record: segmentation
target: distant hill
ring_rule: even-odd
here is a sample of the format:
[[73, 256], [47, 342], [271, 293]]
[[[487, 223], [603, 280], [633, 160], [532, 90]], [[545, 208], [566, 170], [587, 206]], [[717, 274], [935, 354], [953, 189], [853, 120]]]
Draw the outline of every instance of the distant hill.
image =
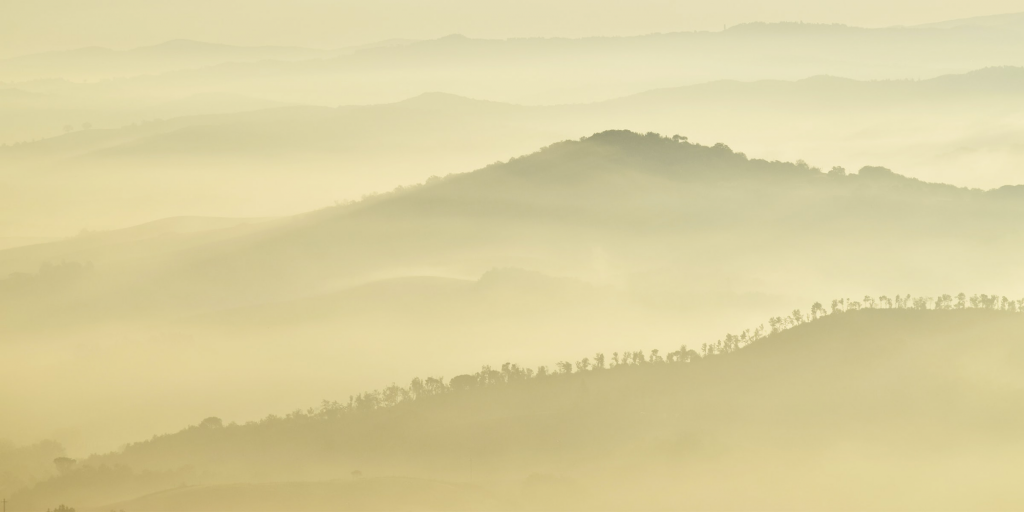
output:
[[946, 29], [969, 28], [993, 28], [1002, 29], [1011, 28], [1016, 29], [1024, 26], [1024, 13], [1008, 13], [1004, 14], [959, 19], [920, 25], [923, 28], [939, 28]]
[[[419, 275], [477, 276], [495, 267], [516, 267], [591, 280], [604, 272], [591, 261], [593, 248], [600, 248], [613, 262], [612, 275], [635, 277], [657, 269], [673, 269], [679, 279], [707, 283], [717, 271], [738, 285], [767, 267], [798, 269], [805, 275], [827, 275], [841, 265], [847, 278], [883, 282], [864, 255], [886, 247], [894, 253], [886, 258], [888, 269], [920, 269], [933, 265], [960, 269], [974, 277], [930, 286], [990, 285], [1003, 280], [993, 277], [1012, 262], [989, 252], [992, 247], [1013, 247], [1021, 232], [1020, 202], [1014, 188], [985, 192], [917, 181], [880, 168], [866, 168], [858, 174], [826, 173], [807, 165], [753, 160], [722, 145], [708, 147], [650, 134], [611, 130], [582, 140], [558, 143], [535, 154], [354, 203], [299, 216], [241, 236], [196, 244], [173, 263], [147, 257], [144, 247], [128, 268], [138, 265], [150, 276], [104, 292], [110, 300], [143, 304], [135, 294], [155, 286], [163, 290], [162, 306], [184, 311], [249, 304], [286, 297], [298, 298], [365, 281], [366, 276], [401, 276], [414, 267]], [[120, 251], [78, 251], [71, 242], [0, 252], [0, 270], [28, 272], [45, 261], [89, 261], [102, 268]], [[920, 244], [952, 252], [958, 259], [929, 262], [895, 249]], [[989, 254], [987, 268], [972, 268], [964, 259], [975, 252]], [[819, 247], [828, 241], [828, 259], [804, 250]], [[112, 276], [126, 271], [109, 267], [94, 279]]]
[[62, 78], [75, 81], [120, 78], [217, 65], [229, 62], [249, 62], [267, 60], [291, 61], [331, 57], [343, 52], [291, 47], [243, 47], [180, 39], [124, 51], [97, 47], [42, 53], [0, 60], [0, 81], [26, 81], [50, 78]]
[[[561, 38], [533, 38], [494, 40], [452, 36], [403, 44], [368, 47], [330, 58], [295, 60], [285, 50], [273, 50], [287, 57], [265, 60], [221, 57], [227, 63], [200, 69], [185, 69], [156, 76], [129, 78], [90, 88], [95, 94], [129, 90], [136, 96], [174, 90], [238, 93], [292, 102], [301, 96], [316, 104], [361, 104], [387, 102], [433, 90], [509, 102], [543, 104], [601, 100], [654, 88], [718, 80], [795, 79], [824, 74], [861, 79], [919, 79], [991, 66], [1023, 65], [1019, 50], [1024, 41], [1013, 25], [971, 27], [955, 30], [926, 27], [896, 27], [871, 29], [833, 25], [782, 23], [740, 25], [721, 32], [686, 32], [625, 37]], [[239, 53], [275, 55], [270, 49], [232, 49]], [[219, 51], [206, 50], [213, 56], [230, 51], [218, 47]], [[206, 55], [186, 47], [185, 55]], [[156, 52], [157, 47], [135, 52]]]
[[0, 81], [30, 92], [44, 92], [43, 78], [61, 78], [78, 82], [87, 77], [112, 78], [101, 82], [67, 84], [66, 94], [82, 106], [126, 102], [163, 102], [193, 94], [232, 94], [281, 102], [324, 105], [388, 103], [432, 91], [505, 102], [548, 105], [600, 101], [653, 89], [722, 80], [795, 80], [818, 75], [842, 76], [862, 80], [922, 79], [986, 67], [1024, 65], [1020, 56], [1024, 38], [1014, 25], [966, 26], [954, 30], [928, 27], [895, 27], [872, 29], [832, 25], [781, 23], [740, 25], [720, 32], [685, 32], [625, 37], [486, 39], [451, 36], [431, 40], [389, 42], [336, 51], [289, 48], [250, 48], [183, 41], [125, 51], [90, 48], [0, 61]]
[[[36, 408], [13, 388], [0, 397], [19, 413], [4, 428], [25, 431], [72, 421], [108, 446], [214, 411], [237, 419], [291, 403], [319, 401], [323, 389], [357, 389], [405, 376], [440, 350], [448, 351], [437, 369], [443, 376], [480, 361], [507, 356], [532, 366], [556, 354], [630, 346], [633, 350], [703, 340], [721, 331], [826, 295], [960, 291], [1022, 295], [1018, 255], [1024, 232], [1020, 186], [984, 191], [918, 181], [881, 168], [821, 171], [806, 164], [754, 160], [723, 145], [707, 146], [652, 134], [612, 131], [554, 144], [538, 152], [471, 172], [443, 177], [355, 202], [276, 220], [161, 235], [151, 227], [135, 231], [100, 233], [0, 252], [0, 352], [23, 363], [7, 371], [9, 378], [30, 380], [44, 373], [65, 384], [40, 390], [52, 408]], [[142, 397], [165, 393], [185, 373], [198, 398], [168, 406], [151, 404]], [[232, 390], [242, 385], [256, 393], [240, 400]], [[111, 427], [105, 415], [137, 418]], [[231, 370], [211, 361], [232, 360]], [[128, 378], [132, 387], [113, 385]]]
[[[250, 505], [251, 495], [268, 497], [259, 510], [284, 510], [291, 506], [272, 496], [292, 496], [298, 509], [352, 507], [344, 493], [332, 495], [313, 484], [254, 485], [236, 493], [216, 482], [313, 480], [345, 476], [354, 470], [370, 475], [406, 475], [475, 483], [489, 489], [516, 509], [558, 508], [785, 509], [879, 508], [964, 510], [1017, 508], [1024, 498], [1009, 481], [1007, 472], [1016, 465], [1021, 423], [1024, 315], [1017, 312], [1024, 303], [988, 303], [962, 310], [953, 299], [929, 310], [900, 303], [898, 309], [854, 309], [852, 302], [816, 321], [795, 320], [795, 327], [754, 341], [729, 337], [717, 355], [704, 349], [606, 355], [536, 371], [508, 365], [442, 381], [417, 379], [407, 391], [395, 387], [354, 397], [350, 402], [239, 425], [224, 425], [215, 417], [179, 432], [130, 445], [120, 452], [88, 458], [77, 470], [13, 496], [14, 511], [51, 502], [103, 503], [159, 489], [159, 477], [188, 467], [191, 473], [173, 473], [184, 482], [212, 487], [183, 488], [129, 502], [135, 510], [236, 510]], [[399, 485], [398, 480], [339, 483], [353, 492], [377, 485]], [[391, 509], [382, 495], [370, 495], [367, 509]], [[291, 485], [307, 489], [304, 499], [284, 491]]]
[[[251, 98], [212, 96], [181, 100], [166, 109], [197, 112], [217, 105], [221, 114], [177, 117], [108, 129], [73, 130], [65, 135], [0, 149], [0, 179], [6, 179], [9, 200], [0, 202], [0, 235], [9, 237], [66, 236], [86, 229], [109, 229], [182, 214], [205, 216], [276, 216], [296, 213], [454, 172], [465, 172], [530, 151], [556, 140], [573, 139], [611, 127], [689, 136], [691, 141], [710, 145], [725, 140], [753, 157], [785, 161], [803, 160], [827, 169], [837, 165], [852, 169], [880, 165], [919, 179], [983, 188], [1024, 182], [1020, 172], [1024, 154], [1014, 109], [1024, 105], [1023, 68], [992, 68], [920, 81], [860, 81], [824, 76], [795, 81], [720, 82], [662, 89], [595, 104], [537, 107], [483, 101], [441, 93], [424, 94], [393, 104], [336, 107], [291, 106], [231, 113], [272, 104]], [[89, 204], [74, 200], [84, 190], [98, 200]]]

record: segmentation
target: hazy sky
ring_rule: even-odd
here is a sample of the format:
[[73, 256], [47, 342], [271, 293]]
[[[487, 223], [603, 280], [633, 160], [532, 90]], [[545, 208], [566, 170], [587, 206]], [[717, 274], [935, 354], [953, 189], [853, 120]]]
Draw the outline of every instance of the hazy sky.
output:
[[183, 38], [237, 44], [261, 44], [336, 47], [392, 38], [431, 38], [456, 33], [477, 37], [627, 35], [667, 31], [720, 29], [722, 25], [756, 21], [833, 22], [864, 26], [924, 23], [956, 18], [1024, 11], [1024, 0], [773, 0], [328, 0], [0, 0], [0, 57], [92, 45], [124, 48]]

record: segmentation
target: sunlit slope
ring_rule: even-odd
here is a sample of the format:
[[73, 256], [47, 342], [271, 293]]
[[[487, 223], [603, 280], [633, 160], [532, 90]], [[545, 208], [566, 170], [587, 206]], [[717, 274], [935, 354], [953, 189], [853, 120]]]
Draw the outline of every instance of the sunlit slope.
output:
[[[519, 493], [529, 475], [559, 475], [553, 487], [580, 509], [667, 506], [674, 509], [795, 508], [1001, 509], [1018, 507], [1024, 498], [1012, 483], [1021, 451], [1024, 316], [1016, 312], [977, 310], [897, 310], [842, 311], [769, 337], [733, 352], [666, 363], [667, 351], [609, 369], [577, 366], [572, 373], [528, 378], [515, 368], [451, 379], [451, 388], [419, 390], [418, 398], [387, 407], [359, 399], [350, 411], [331, 408], [224, 427], [214, 421], [129, 446], [121, 452], [86, 459], [82, 470], [15, 497], [18, 502], [127, 499], [126, 493], [156, 491], [139, 475], [151, 470], [150, 478], [187, 468], [193, 473], [174, 476], [188, 483], [320, 479], [345, 476], [356, 468], [369, 475], [409, 475], [473, 482], [519, 482], [509, 494], [522, 506], [544, 506]], [[157, 510], [188, 510], [189, 502], [161, 502], [158, 495], [147, 502]], [[103, 466], [132, 468], [103, 478], [86, 468]], [[88, 490], [78, 488], [85, 478], [94, 478]]]
[[[855, 175], [827, 174], [804, 165], [752, 160], [723, 146], [707, 147], [650, 135], [607, 131], [584, 140], [559, 143], [533, 155], [342, 206], [305, 214], [247, 235], [197, 245], [164, 260], [147, 258], [143, 249], [134, 263], [147, 272], [144, 276], [108, 264], [117, 254], [94, 252], [88, 260], [96, 270], [71, 286], [106, 316], [128, 302], [136, 313], [153, 314], [157, 309], [177, 314], [307, 296], [386, 276], [431, 275], [474, 278], [495, 267], [514, 267], [600, 282], [626, 284], [653, 295], [677, 296], [724, 289], [734, 293], [785, 290], [801, 298], [839, 293], [854, 286], [867, 292], [885, 287], [925, 287], [929, 290], [1004, 288], [1018, 273], [1015, 256], [1021, 243], [1024, 201], [1015, 186], [986, 192], [911, 180], [879, 168], [866, 168]], [[66, 260], [86, 264], [63, 243], [0, 253], [0, 263], [39, 250], [39, 263]], [[159, 307], [147, 312], [147, 297], [159, 296]], [[33, 303], [5, 294], [25, 309]]]

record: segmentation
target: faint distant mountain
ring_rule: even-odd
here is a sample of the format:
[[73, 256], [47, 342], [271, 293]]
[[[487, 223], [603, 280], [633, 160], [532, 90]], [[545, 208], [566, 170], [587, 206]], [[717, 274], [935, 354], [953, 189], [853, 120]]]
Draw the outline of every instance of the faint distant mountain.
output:
[[[648, 134], [612, 130], [578, 141], [561, 142], [531, 155], [357, 202], [292, 218], [242, 236], [195, 245], [170, 266], [147, 261], [144, 248], [133, 265], [161, 265], [161, 271], [116, 292], [109, 300], [128, 300], [134, 309], [147, 303], [132, 296], [160, 287], [162, 307], [192, 311], [305, 296], [364, 281], [367, 276], [397, 276], [414, 267], [418, 274], [475, 276], [495, 267], [517, 267], [589, 279], [609, 273], [622, 277], [666, 273], [694, 285], [730, 279], [732, 289], [779, 289], [786, 281], [758, 285], [770, 267], [815, 276], [822, 293], [834, 288], [834, 268], [878, 286], [900, 280], [888, 273], [906, 270], [907, 286], [927, 267], [950, 265], [961, 270], [948, 274], [977, 284], [1002, 282], [999, 276], [1012, 265], [1013, 248], [1024, 222], [1015, 194], [971, 190], [913, 180], [880, 168], [864, 168], [859, 174], [825, 173], [805, 165], [751, 159], [720, 144], [710, 147]], [[90, 280], [123, 273], [123, 265], [109, 266], [105, 261], [122, 258], [120, 251], [77, 253], [66, 243], [0, 252], [0, 270], [25, 272], [44, 261], [90, 261], [103, 270]], [[964, 265], [964, 261], [918, 260], [911, 248], [925, 245], [963, 253], [984, 252], [987, 266]], [[884, 250], [888, 254], [883, 274], [865, 253]], [[592, 254], [597, 247], [614, 264], [604, 269]], [[815, 255], [823, 243], [828, 247], [828, 259]], [[663, 277], [643, 286], [659, 287], [669, 281]]]
[[[82, 130], [77, 124], [69, 134], [0, 149], [0, 175], [21, 176], [8, 186], [30, 200], [24, 203], [0, 202], [0, 233], [8, 236], [69, 235], [83, 228], [106, 229], [184, 213], [217, 216], [272, 216], [293, 213], [454, 172], [464, 172], [531, 151], [554, 140], [573, 139], [611, 127], [685, 135], [706, 145], [728, 140], [754, 157], [787, 161], [802, 159], [824, 168], [882, 165], [921, 179], [985, 188], [1024, 182], [1024, 143], [1014, 112], [1024, 106], [1024, 69], [1002, 66], [926, 80], [860, 81], [823, 75], [796, 81], [724, 81], [654, 90], [601, 103], [554, 106], [527, 106], [478, 100], [444, 93], [429, 93], [391, 104], [335, 107], [296, 106], [231, 113], [274, 104], [266, 100], [226, 95], [196, 96], [148, 108], [150, 112], [178, 113], [222, 110], [222, 114], [165, 118], [109, 129]], [[77, 206], [73, 216], [65, 214], [68, 197], [76, 197], [85, 187], [104, 202]], [[218, 183], [199, 199], [193, 193], [198, 183]], [[153, 195], [154, 201], [139, 203], [123, 191]], [[54, 101], [48, 94], [17, 92], [16, 96], [31, 95], [39, 102]], [[252, 189], [278, 191], [255, 198]], [[176, 177], [170, 188], [161, 180], [170, 174]], [[35, 229], [23, 227], [27, 218], [35, 219]], [[44, 115], [26, 116], [35, 123]]]
[[[275, 105], [271, 101], [217, 94], [193, 96], [165, 104], [167, 111], [200, 111], [222, 108], [232, 115], [197, 115], [148, 123], [143, 130], [135, 126], [53, 138], [0, 152], [0, 157], [43, 158], [92, 155], [101, 156], [131, 156], [141, 158], [151, 155], [187, 157], [212, 153], [244, 157], [247, 153], [272, 151], [285, 154], [306, 150], [322, 153], [337, 153], [395, 144], [420, 144], [427, 139], [436, 147], [442, 137], [450, 143], [474, 141], [477, 146], [486, 138], [507, 139], [538, 131], [569, 133], [609, 124], [645, 124], [664, 128], [668, 118], [719, 112], [718, 122], [742, 123], [743, 116], [786, 109], [799, 114], [812, 108], [836, 113], [867, 108], [889, 111], [927, 105], [933, 111], [993, 100], [992, 93], [1004, 95], [999, 101], [1024, 101], [1024, 67], [995, 67], [925, 80], [861, 81], [823, 75], [796, 81], [719, 81], [696, 85], [659, 89], [599, 103], [544, 107], [526, 106], [478, 100], [442, 93], [427, 93], [392, 104], [330, 108], [301, 106], [254, 112]], [[0, 92], [18, 98], [33, 94], [9, 88]], [[727, 112], [727, 105], [747, 110]], [[78, 143], [87, 139], [93, 142], [83, 146]], [[532, 136], [531, 143], [536, 144], [540, 137]], [[495, 151], [515, 151], [511, 147]]]
[[157, 73], [215, 65], [230, 62], [248, 62], [266, 60], [278, 60], [289, 61], [331, 57], [340, 53], [335, 51], [290, 47], [248, 47], [217, 44], [188, 40], [173, 40], [161, 44], [127, 50], [114, 50], [97, 47], [42, 53], [13, 58], [0, 61], [0, 81], [24, 81], [48, 78], [63, 78], [71, 80], [97, 80]]
[[[919, 79], [991, 66], [1023, 65], [1024, 34], [1008, 25], [987, 27], [983, 38], [971, 31], [924, 27], [867, 28], [791, 23], [739, 25], [720, 32], [684, 32], [627, 37], [589, 38], [532, 38], [493, 40], [453, 36], [429, 40], [365, 46], [322, 56], [311, 50], [221, 47], [194, 49], [194, 43], [176, 43], [169, 48], [151, 47], [125, 52], [91, 49], [74, 58], [83, 62], [98, 61], [95, 65], [66, 64], [75, 73], [112, 66], [99, 61], [129, 59], [134, 55], [146, 55], [155, 62], [167, 62], [175, 54], [182, 63], [209, 54], [208, 66], [165, 66], [167, 72], [154, 76], [117, 75], [123, 78], [88, 88], [88, 94], [112, 98], [129, 90], [134, 97], [165, 95], [170, 91], [233, 93], [284, 101], [330, 105], [392, 102], [428, 91], [443, 91], [466, 96], [518, 103], [546, 104], [598, 101], [660, 87], [685, 85], [718, 80], [792, 80], [823, 74], [866, 80], [889, 79]], [[61, 61], [59, 52], [39, 59]], [[41, 76], [71, 76], [49, 73]]]
[[957, 28], [1019, 28], [1024, 26], [1024, 13], [1009, 13], [1003, 14], [959, 19], [920, 25], [917, 27], [926, 28], [940, 28], [944, 29]]

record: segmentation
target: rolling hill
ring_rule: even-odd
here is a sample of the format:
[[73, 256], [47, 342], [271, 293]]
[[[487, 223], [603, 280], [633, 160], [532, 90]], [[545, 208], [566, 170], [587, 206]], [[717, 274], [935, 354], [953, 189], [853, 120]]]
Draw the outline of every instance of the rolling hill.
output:
[[[987, 67], [1022, 65], [1020, 26], [1009, 22], [982, 26], [969, 23], [952, 27], [897, 27], [870, 29], [844, 26], [791, 23], [739, 25], [720, 32], [680, 32], [629, 37], [476, 39], [454, 35], [433, 40], [384, 42], [334, 52], [292, 48], [249, 48], [174, 40], [157, 46], [121, 51], [92, 48], [32, 56], [0, 62], [0, 76], [9, 76], [2, 88], [49, 95], [46, 107], [4, 108], [0, 112], [0, 143], [24, 142], [61, 134], [66, 125], [108, 128], [170, 116], [226, 112], [215, 103], [208, 103], [205, 110], [176, 110], [170, 106], [191, 97], [235, 97], [250, 101], [326, 106], [391, 103], [432, 91], [517, 104], [546, 105], [601, 101], [654, 89], [723, 80], [797, 80], [822, 74], [864, 80], [923, 79]], [[80, 76], [108, 77], [101, 81], [80, 82]]]
[[[579, 141], [557, 143], [537, 153], [468, 173], [429, 180], [425, 184], [279, 221], [242, 236], [217, 239], [177, 253], [177, 261], [165, 264], [143, 253], [131, 263], [154, 273], [146, 279], [132, 278], [126, 287], [105, 288], [111, 301], [124, 299], [139, 305], [139, 291], [159, 287], [165, 305], [181, 312], [256, 303], [278, 298], [309, 296], [365, 281], [368, 276], [402, 276], [417, 268], [420, 275], [476, 276], [496, 267], [516, 267], [586, 279], [620, 278], [659, 269], [690, 267], [707, 276], [706, 262], [714, 260], [721, 272], [735, 277], [739, 268], [799, 268], [804, 275], [827, 274], [839, 266], [849, 269], [849, 278], [875, 279], [862, 257], [888, 245], [887, 272], [928, 266], [913, 253], [894, 250], [918, 242], [944, 254], [941, 265], [956, 268], [970, 254], [990, 244], [1005, 248], [1020, 242], [1020, 187], [982, 191], [917, 181], [881, 168], [864, 168], [859, 174], [825, 173], [806, 165], [750, 159], [721, 144], [711, 147], [654, 135], [610, 130]], [[0, 270], [28, 272], [43, 262], [63, 260], [106, 266], [115, 253], [79, 250], [84, 242], [66, 242], [0, 252]], [[604, 266], [592, 259], [598, 249], [613, 263]], [[990, 265], [1004, 270], [1009, 263], [990, 255]], [[803, 253], [813, 243], [823, 253]], [[112, 274], [127, 273], [125, 268], [108, 268]], [[822, 239], [835, 244], [824, 250]], [[992, 283], [977, 276], [976, 284]], [[957, 240], [946, 248], [944, 240]]]
[[115, 50], [97, 47], [42, 53], [0, 60], [0, 82], [16, 82], [60, 78], [76, 81], [93, 81], [142, 75], [213, 66], [233, 62], [249, 62], [269, 60], [288, 61], [320, 59], [335, 56], [345, 52], [291, 47], [243, 47], [179, 39], [155, 45], [124, 50]]
[[302, 99], [319, 105], [392, 102], [431, 90], [517, 103], [545, 104], [603, 100], [657, 87], [676, 86], [716, 80], [796, 79], [823, 74], [862, 79], [919, 79], [991, 66], [1022, 65], [1018, 52], [1022, 41], [1017, 25], [937, 27], [896, 27], [872, 29], [845, 26], [792, 23], [754, 23], [735, 26], [720, 32], [682, 32], [629, 37], [477, 39], [457, 35], [402, 44], [372, 46], [332, 58], [289, 61], [229, 62], [220, 65], [117, 80], [90, 89], [99, 94], [159, 95], [171, 92], [231, 92], [291, 102]]
[[[912, 510], [1015, 509], [1024, 498], [1009, 482], [1020, 453], [1022, 336], [1024, 323], [1018, 304], [987, 303], [973, 308], [942, 301], [933, 309], [908, 308], [875, 309], [849, 303], [816, 320], [796, 320], [791, 328], [756, 340], [730, 341], [711, 350], [615, 354], [535, 371], [508, 365], [442, 381], [414, 381], [410, 388], [362, 394], [349, 401], [254, 422], [225, 425], [215, 417], [181, 431], [129, 445], [120, 451], [83, 460], [77, 469], [14, 496], [15, 510], [63, 501], [96, 507], [182, 484], [194, 486], [129, 501], [134, 510], [235, 510], [252, 501], [245, 496], [271, 496], [259, 510], [349, 509], [361, 503], [373, 510], [396, 491], [337, 493], [313, 490], [318, 484], [281, 483], [346, 478], [354, 469], [373, 477], [395, 475], [463, 482], [490, 493], [503, 508], [700, 509], [874, 509], [881, 506]], [[330, 484], [354, 489], [398, 485], [404, 494], [434, 484], [373, 479]], [[307, 493], [284, 493], [288, 486], [305, 486]], [[230, 482], [265, 482], [231, 488]], [[435, 502], [416, 509], [446, 508]]]
[[[722, 145], [709, 147], [656, 135], [614, 131], [553, 145], [529, 156], [358, 201], [275, 221], [222, 223], [215, 229], [150, 236], [150, 230], [88, 234], [63, 241], [0, 251], [0, 275], [18, 274], [0, 281], [0, 329], [4, 356], [24, 362], [6, 375], [25, 382], [40, 374], [56, 375], [54, 385], [38, 391], [51, 407], [34, 407], [12, 387], [2, 398], [21, 414], [6, 424], [11, 436], [71, 422], [70, 410], [91, 420], [75, 420], [91, 448], [159, 430], [212, 410], [245, 418], [268, 406], [319, 400], [325, 387], [359, 388], [414, 372], [417, 362], [445, 350], [444, 374], [503, 353], [531, 365], [558, 354], [597, 349], [609, 351], [626, 338], [634, 349], [700, 339], [815, 297], [901, 291], [984, 290], [1019, 296], [1023, 203], [1019, 186], [983, 191], [918, 181], [878, 168], [826, 173], [806, 165], [751, 159]], [[160, 408], [142, 397], [180, 391], [180, 385], [196, 390], [196, 399]], [[235, 398], [235, 385], [263, 391], [248, 398]], [[113, 427], [105, 424], [104, 413], [133, 419]], [[211, 362], [232, 359], [230, 370]]]
[[[1021, 183], [1021, 123], [1015, 107], [1024, 103], [1021, 68], [995, 68], [921, 81], [857, 81], [822, 76], [798, 81], [719, 82], [659, 90], [597, 104], [541, 107], [504, 104], [433, 93], [392, 104], [330, 108], [293, 106], [238, 113], [180, 117], [110, 130], [78, 130], [62, 136], [0, 149], [0, 234], [10, 237], [68, 236], [83, 229], [113, 229], [168, 216], [281, 216], [446, 174], [467, 171], [531, 151], [554, 140], [573, 139], [614, 126], [640, 132], [679, 133], [706, 144], [727, 140], [754, 157], [786, 161], [802, 159], [826, 169], [837, 165], [852, 169], [880, 164], [917, 179], [984, 188]], [[93, 200], [81, 201], [84, 192]]]

